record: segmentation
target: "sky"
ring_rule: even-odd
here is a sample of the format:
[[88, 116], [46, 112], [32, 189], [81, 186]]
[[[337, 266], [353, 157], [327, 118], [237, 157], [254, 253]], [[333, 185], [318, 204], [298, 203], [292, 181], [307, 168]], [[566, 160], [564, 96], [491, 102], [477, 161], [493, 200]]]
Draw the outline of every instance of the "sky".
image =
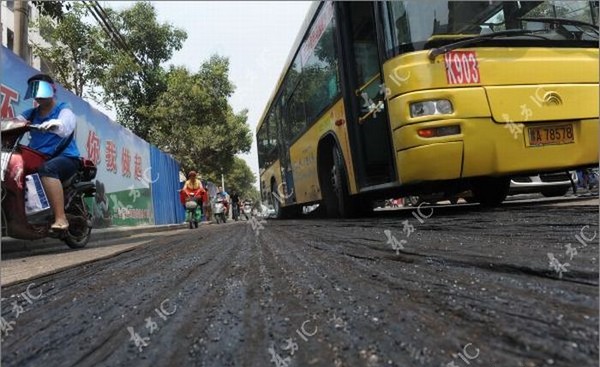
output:
[[[236, 89], [229, 102], [237, 113], [246, 107], [248, 110], [248, 121], [253, 137], [252, 148], [249, 154], [240, 155], [248, 164], [256, 176], [258, 185], [258, 160], [255, 135], [256, 126], [273, 91], [309, 8], [312, 2], [300, 1], [159, 1], [152, 3], [156, 9], [159, 22], [168, 23], [187, 32], [187, 38], [182, 48], [173, 55], [170, 64], [186, 66], [190, 71], [198, 71], [201, 64], [215, 54], [228, 57], [230, 62], [230, 70], [229, 77]], [[133, 2], [102, 1], [101, 6], [119, 10], [131, 7]], [[108, 115], [114, 118], [114, 114], [107, 111]], [[197, 168], [202, 173], [202, 167]]]

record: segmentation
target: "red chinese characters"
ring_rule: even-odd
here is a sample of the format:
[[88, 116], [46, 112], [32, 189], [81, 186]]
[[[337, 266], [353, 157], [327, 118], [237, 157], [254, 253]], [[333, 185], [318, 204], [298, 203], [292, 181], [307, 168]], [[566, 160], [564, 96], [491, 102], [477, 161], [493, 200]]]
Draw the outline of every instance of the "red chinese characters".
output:
[[5, 118], [14, 118], [15, 116], [14, 110], [12, 104], [14, 102], [18, 102], [19, 98], [19, 94], [18, 91], [14, 90], [9, 87], [5, 85], [0, 85], [1, 104], [0, 111], [0, 117]]
[[136, 152], [134, 159], [134, 175], [136, 180], [142, 180], [142, 157], [138, 154]]
[[98, 136], [94, 131], [90, 130], [88, 136], [86, 144], [87, 154], [87, 159], [91, 160], [96, 166], [101, 162], [100, 153], [100, 140]]
[[117, 173], [117, 163], [116, 165], [117, 155], [116, 146], [114, 142], [110, 140], [109, 139], [106, 143], [106, 149], [105, 153], [106, 163], [106, 167], [107, 171], [114, 173]]
[[123, 147], [122, 152], [121, 161], [121, 165], [122, 169], [121, 170], [122, 176], [127, 177], [131, 177], [131, 171], [130, 167], [131, 161], [131, 157], [129, 149]]

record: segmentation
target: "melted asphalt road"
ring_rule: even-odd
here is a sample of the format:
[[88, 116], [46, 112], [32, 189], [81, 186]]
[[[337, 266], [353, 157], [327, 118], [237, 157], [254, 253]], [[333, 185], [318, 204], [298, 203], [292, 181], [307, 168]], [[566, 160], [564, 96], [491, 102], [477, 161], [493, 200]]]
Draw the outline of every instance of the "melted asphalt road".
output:
[[115, 256], [1, 289], [3, 323], [2, 366], [432, 366], [579, 366], [598, 366], [598, 238], [591, 239], [598, 227], [598, 206], [567, 205], [555, 206], [536, 203], [521, 203], [490, 210], [469, 206], [425, 208], [420, 212], [408, 210], [380, 213], [376, 217], [351, 220], [306, 220], [245, 222], [211, 225], [162, 237]]

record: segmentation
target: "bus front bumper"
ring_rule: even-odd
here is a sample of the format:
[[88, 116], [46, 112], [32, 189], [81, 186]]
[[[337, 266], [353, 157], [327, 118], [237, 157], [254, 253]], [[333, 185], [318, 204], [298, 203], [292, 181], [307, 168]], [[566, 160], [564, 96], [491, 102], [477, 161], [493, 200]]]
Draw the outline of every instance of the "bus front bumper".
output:
[[[541, 123], [531, 123], [510, 125], [496, 123], [490, 118], [472, 118], [470, 119], [453, 119], [406, 125], [394, 131], [394, 141], [396, 148], [402, 144], [405, 148], [396, 151], [396, 162], [401, 184], [411, 184], [430, 181], [450, 180], [482, 176], [513, 176], [532, 173], [563, 170], [598, 163], [599, 145], [599, 119], [594, 119]], [[534, 146], [527, 146], [527, 132], [530, 127], [569, 125], [573, 126], [574, 142], [565, 144]], [[442, 137], [420, 138], [417, 133], [418, 129], [460, 125], [460, 134]]]

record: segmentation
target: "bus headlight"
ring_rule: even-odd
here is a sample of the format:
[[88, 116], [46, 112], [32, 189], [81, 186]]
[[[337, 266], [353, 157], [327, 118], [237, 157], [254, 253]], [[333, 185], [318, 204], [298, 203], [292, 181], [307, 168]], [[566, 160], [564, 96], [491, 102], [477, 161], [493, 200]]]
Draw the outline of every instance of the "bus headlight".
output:
[[410, 104], [410, 109], [411, 117], [421, 117], [425, 116], [445, 114], [449, 114], [453, 113], [453, 107], [451, 101], [444, 99], [439, 100], [435, 100], [415, 102]]

